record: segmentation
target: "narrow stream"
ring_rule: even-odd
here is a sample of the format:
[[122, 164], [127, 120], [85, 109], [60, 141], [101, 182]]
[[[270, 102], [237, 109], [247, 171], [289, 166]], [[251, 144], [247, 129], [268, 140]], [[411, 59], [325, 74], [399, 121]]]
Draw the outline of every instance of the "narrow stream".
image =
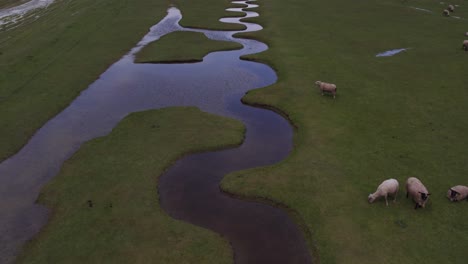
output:
[[[277, 77], [271, 68], [263, 64], [240, 60], [238, 56], [260, 52], [269, 48], [264, 44], [254, 40], [232, 38], [233, 31], [227, 32], [182, 28], [178, 23], [182, 17], [179, 9], [171, 8], [163, 20], [151, 28], [149, 33], [126, 55], [107, 70], [63, 111], [45, 124], [18, 153], [0, 164], [0, 207], [2, 211], [0, 218], [0, 263], [11, 263], [25, 241], [33, 237], [46, 222], [48, 210], [35, 202], [42, 186], [58, 173], [63, 162], [72, 156], [84, 142], [108, 134], [124, 117], [133, 112], [172, 106], [196, 106], [204, 111], [240, 119], [247, 126], [246, 139], [239, 148], [191, 155], [180, 160], [160, 178], [159, 191], [161, 205], [171, 216], [213, 230], [229, 240], [234, 250], [236, 263], [310, 263], [311, 259], [304, 237], [285, 212], [272, 206], [235, 199], [222, 193], [219, 188], [219, 183], [226, 173], [243, 169], [274, 164], [287, 156], [292, 148], [292, 128], [284, 118], [274, 112], [244, 105], [239, 101], [248, 90], [273, 84]], [[243, 50], [214, 52], [206, 56], [203, 62], [187, 64], [133, 64], [134, 55], [145, 45], [173, 31], [190, 31], [201, 32], [214, 40], [229, 40], [243, 44]], [[222, 22], [246, 24], [247, 28], [244, 32], [262, 30], [260, 25], [240, 22], [240, 18], [224, 18]], [[255, 12], [245, 11], [248, 17], [258, 16]], [[232, 8], [231, 10], [240, 12], [243, 8]], [[248, 8], [257, 7], [253, 4], [248, 4]], [[245, 3], [245, 1], [236, 1], [232, 3]]]

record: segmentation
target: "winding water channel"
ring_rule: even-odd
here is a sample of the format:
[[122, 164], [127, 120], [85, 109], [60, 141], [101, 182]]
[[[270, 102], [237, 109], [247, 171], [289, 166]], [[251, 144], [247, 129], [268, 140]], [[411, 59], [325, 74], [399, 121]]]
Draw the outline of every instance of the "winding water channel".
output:
[[[0, 263], [12, 262], [22, 245], [35, 234], [46, 223], [48, 210], [42, 206], [34, 203], [42, 186], [57, 174], [63, 162], [76, 152], [82, 143], [97, 137], [107, 135], [128, 113], [171, 106], [196, 106], [205, 111], [238, 119], [244, 123], [247, 129], [245, 141], [239, 148], [191, 155], [177, 161], [160, 179], [158, 190], [162, 207], [173, 217], [213, 230], [227, 239], [233, 247], [236, 263], [311, 263], [311, 258], [303, 234], [283, 210], [264, 204], [236, 199], [220, 191], [219, 183], [226, 174], [233, 171], [273, 164], [285, 158], [292, 148], [292, 128], [284, 118], [271, 111], [243, 105], [240, 100], [248, 90], [273, 84], [276, 80], [276, 74], [271, 68], [263, 64], [240, 60], [238, 56], [260, 52], [267, 49], [267, 45], [254, 40], [240, 39], [231, 37], [238, 31], [227, 32], [182, 28], [178, 23], [182, 17], [179, 9], [171, 8], [163, 20], [151, 28], [149, 33], [126, 55], [107, 70], [63, 111], [45, 124], [18, 153], [0, 164], [0, 244]], [[145, 45], [173, 31], [189, 31], [202, 32], [211, 39], [235, 41], [244, 45], [241, 50], [209, 53], [201, 63], [181, 64], [133, 64], [134, 56]], [[248, 27], [244, 32], [262, 30], [258, 24], [240, 22], [240, 18], [224, 18], [223, 23], [242, 23]], [[240, 8], [230, 8], [231, 11], [246, 12], [246, 17], [258, 16], [255, 12], [244, 11]], [[246, 8], [257, 7], [253, 3]]]

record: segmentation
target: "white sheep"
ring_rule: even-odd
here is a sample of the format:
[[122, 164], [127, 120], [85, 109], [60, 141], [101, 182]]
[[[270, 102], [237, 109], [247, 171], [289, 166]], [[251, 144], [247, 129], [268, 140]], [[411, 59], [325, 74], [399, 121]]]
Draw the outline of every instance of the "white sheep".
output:
[[447, 8], [448, 11], [453, 12], [454, 12], [455, 7], [453, 5], [449, 5]]
[[318, 81], [315, 82], [315, 83], [320, 90], [322, 95], [324, 95], [324, 92], [328, 92], [333, 94], [333, 98], [335, 98], [336, 97], [337, 89], [336, 85], [334, 84]]
[[465, 32], [465, 36], [467, 36], [468, 38], [468, 32]]
[[430, 194], [427, 189], [420, 180], [414, 177], [411, 177], [407, 179], [406, 186], [406, 195], [407, 199], [410, 195], [415, 203], [416, 203], [415, 210], [419, 207], [425, 208], [424, 207], [428, 200]]
[[459, 201], [466, 199], [467, 199], [468, 195], [468, 186], [458, 185], [450, 188], [447, 193], [447, 197], [448, 197], [450, 201], [454, 202]]
[[443, 11], [443, 15], [448, 16], [450, 16], [450, 11], [446, 9], [444, 10]]
[[465, 49], [463, 50], [468, 51], [468, 40], [464, 40], [463, 42], [462, 49]]
[[369, 203], [373, 203], [376, 199], [381, 197], [385, 197], [386, 205], [388, 206], [387, 196], [390, 195], [394, 197], [393, 203], [394, 202], [395, 202], [399, 188], [399, 184], [397, 180], [395, 179], [388, 179], [384, 181], [383, 181], [378, 187], [376, 191], [368, 196], [368, 201]]

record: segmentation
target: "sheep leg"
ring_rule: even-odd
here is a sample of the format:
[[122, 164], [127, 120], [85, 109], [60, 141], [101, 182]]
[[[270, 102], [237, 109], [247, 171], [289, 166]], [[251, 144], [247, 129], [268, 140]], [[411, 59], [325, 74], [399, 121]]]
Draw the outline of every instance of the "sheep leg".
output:
[[388, 204], [387, 195], [385, 195], [386, 206], [388, 206]]
[[419, 206], [419, 204], [417, 202], [414, 209], [417, 210]]

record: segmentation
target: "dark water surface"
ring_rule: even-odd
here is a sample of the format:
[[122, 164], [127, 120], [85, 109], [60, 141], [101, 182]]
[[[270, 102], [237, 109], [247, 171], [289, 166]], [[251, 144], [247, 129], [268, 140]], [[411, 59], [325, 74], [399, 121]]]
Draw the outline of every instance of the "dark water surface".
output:
[[[285, 212], [272, 206], [235, 199], [219, 191], [219, 183], [225, 174], [233, 171], [276, 163], [288, 155], [292, 147], [292, 129], [286, 120], [274, 112], [242, 105], [240, 98], [249, 90], [273, 84], [276, 80], [276, 75], [270, 67], [263, 64], [239, 60], [239, 56], [267, 50], [267, 45], [254, 40], [236, 39], [231, 36], [237, 32], [224, 32], [181, 28], [178, 23], [181, 17], [179, 10], [171, 7], [166, 18], [151, 28], [150, 32], [125, 56], [114, 64], [83, 92], [63, 111], [44, 125], [17, 154], [0, 164], [0, 263], [11, 263], [25, 241], [32, 238], [46, 222], [48, 210], [42, 206], [34, 203], [42, 186], [58, 173], [63, 162], [73, 155], [84, 142], [108, 134], [128, 113], [171, 106], [196, 106], [205, 111], [239, 119], [247, 126], [246, 140], [239, 148], [191, 155], [180, 160], [161, 177], [159, 187], [160, 201], [164, 209], [173, 217], [213, 230], [229, 240], [234, 250], [236, 263], [310, 263], [311, 259], [304, 237]], [[172, 31], [192, 31], [205, 33], [210, 39], [235, 41], [243, 44], [244, 48], [236, 51], [215, 52], [206, 56], [203, 62], [188, 64], [133, 64], [134, 55], [145, 45]], [[262, 30], [258, 24], [238, 22], [240, 18], [224, 18], [222, 22], [246, 24], [248, 31]], [[247, 12], [247, 17], [258, 16], [255, 12]], [[242, 11], [233, 7], [232, 11]], [[249, 7], [257, 6], [249, 3]]]

